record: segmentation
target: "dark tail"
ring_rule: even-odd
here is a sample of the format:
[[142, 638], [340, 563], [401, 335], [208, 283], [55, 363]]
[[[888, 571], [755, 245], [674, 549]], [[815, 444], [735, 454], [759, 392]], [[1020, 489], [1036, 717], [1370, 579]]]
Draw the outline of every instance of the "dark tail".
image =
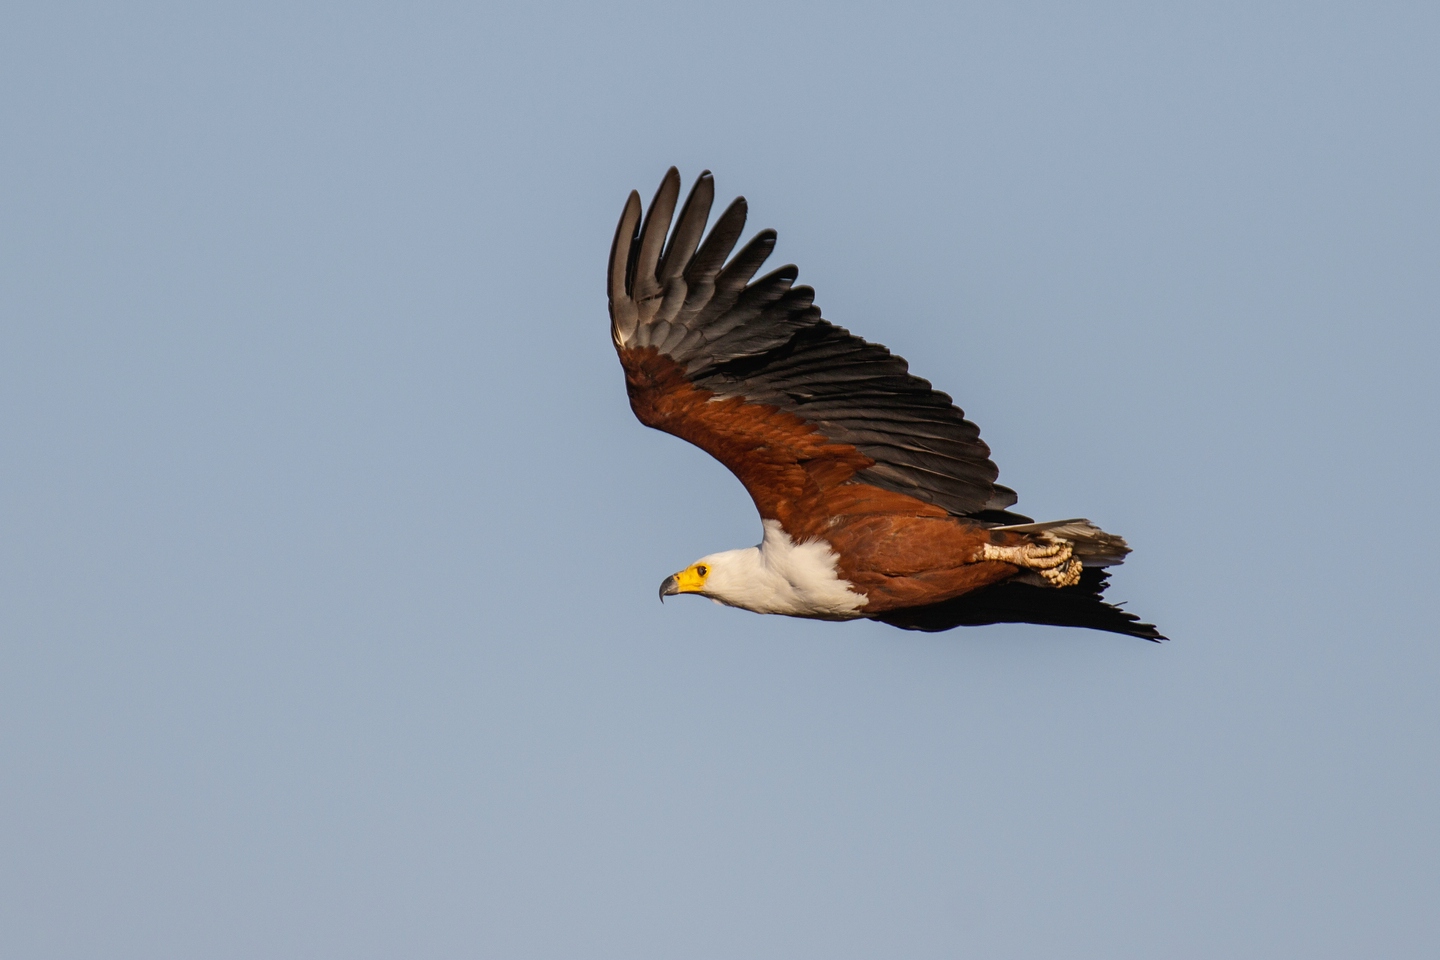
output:
[[1085, 567], [1078, 584], [1058, 589], [1011, 581], [1005, 581], [940, 603], [881, 614], [874, 619], [905, 629], [935, 632], [957, 627], [1001, 623], [1028, 623], [1088, 628], [1117, 633], [1158, 642], [1167, 639], [1151, 624], [1140, 622], [1138, 617], [1104, 601], [1103, 593], [1108, 584], [1107, 570], [1097, 567]]

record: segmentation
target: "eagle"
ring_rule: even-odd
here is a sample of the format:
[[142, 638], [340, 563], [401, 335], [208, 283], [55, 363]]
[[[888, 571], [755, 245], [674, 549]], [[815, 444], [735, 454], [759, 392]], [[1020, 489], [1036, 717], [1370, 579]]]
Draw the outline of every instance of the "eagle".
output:
[[1156, 641], [1165, 639], [1154, 626], [1104, 600], [1108, 571], [1130, 552], [1125, 540], [1081, 518], [1041, 522], [1011, 511], [1018, 494], [1001, 484], [988, 447], [949, 396], [910, 373], [906, 360], [823, 319], [811, 287], [795, 285], [799, 270], [788, 264], [754, 279], [776, 245], [776, 232], [763, 229], [731, 256], [747, 221], [746, 199], [735, 199], [705, 232], [716, 191], [711, 173], [702, 172], [675, 218], [682, 181], [672, 166], [645, 211], [638, 192], [630, 192], [613, 237], [607, 284], [612, 339], [623, 370], [631, 408], [641, 423], [688, 441], [722, 462], [743, 484], [760, 515], [764, 535], [757, 546], [710, 554], [662, 581], [659, 598], [690, 593], [753, 612], [826, 620], [871, 619], [909, 630], [940, 631], [959, 626], [1014, 622], [1090, 628]]

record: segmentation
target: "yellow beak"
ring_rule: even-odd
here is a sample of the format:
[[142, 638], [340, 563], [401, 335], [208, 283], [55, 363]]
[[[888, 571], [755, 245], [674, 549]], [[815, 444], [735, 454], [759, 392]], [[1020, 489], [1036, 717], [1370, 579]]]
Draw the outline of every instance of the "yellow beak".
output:
[[694, 567], [692, 567], [666, 578], [662, 583], [659, 590], [659, 594], [662, 604], [665, 597], [685, 593], [701, 593], [704, 585], [704, 578], [697, 573]]

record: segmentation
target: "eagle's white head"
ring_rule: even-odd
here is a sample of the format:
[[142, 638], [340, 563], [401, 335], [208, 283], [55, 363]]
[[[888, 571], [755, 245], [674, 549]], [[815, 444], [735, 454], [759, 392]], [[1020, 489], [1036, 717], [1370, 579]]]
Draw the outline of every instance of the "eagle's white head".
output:
[[838, 577], [836, 553], [826, 541], [817, 539], [795, 544], [776, 520], [764, 520], [765, 535], [759, 546], [710, 554], [668, 578], [660, 586], [660, 598], [682, 594], [697, 594], [728, 605], [756, 612], [831, 619], [854, 619], [867, 601], [865, 595], [854, 590], [851, 583]]

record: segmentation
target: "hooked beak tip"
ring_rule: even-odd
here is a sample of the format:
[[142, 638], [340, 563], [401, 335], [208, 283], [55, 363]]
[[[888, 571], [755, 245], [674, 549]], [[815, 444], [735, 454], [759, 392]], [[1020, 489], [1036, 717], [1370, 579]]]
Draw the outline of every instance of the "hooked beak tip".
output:
[[659, 597], [663, 605], [665, 597], [675, 595], [679, 592], [677, 578], [673, 575], [666, 578], [659, 587]]

